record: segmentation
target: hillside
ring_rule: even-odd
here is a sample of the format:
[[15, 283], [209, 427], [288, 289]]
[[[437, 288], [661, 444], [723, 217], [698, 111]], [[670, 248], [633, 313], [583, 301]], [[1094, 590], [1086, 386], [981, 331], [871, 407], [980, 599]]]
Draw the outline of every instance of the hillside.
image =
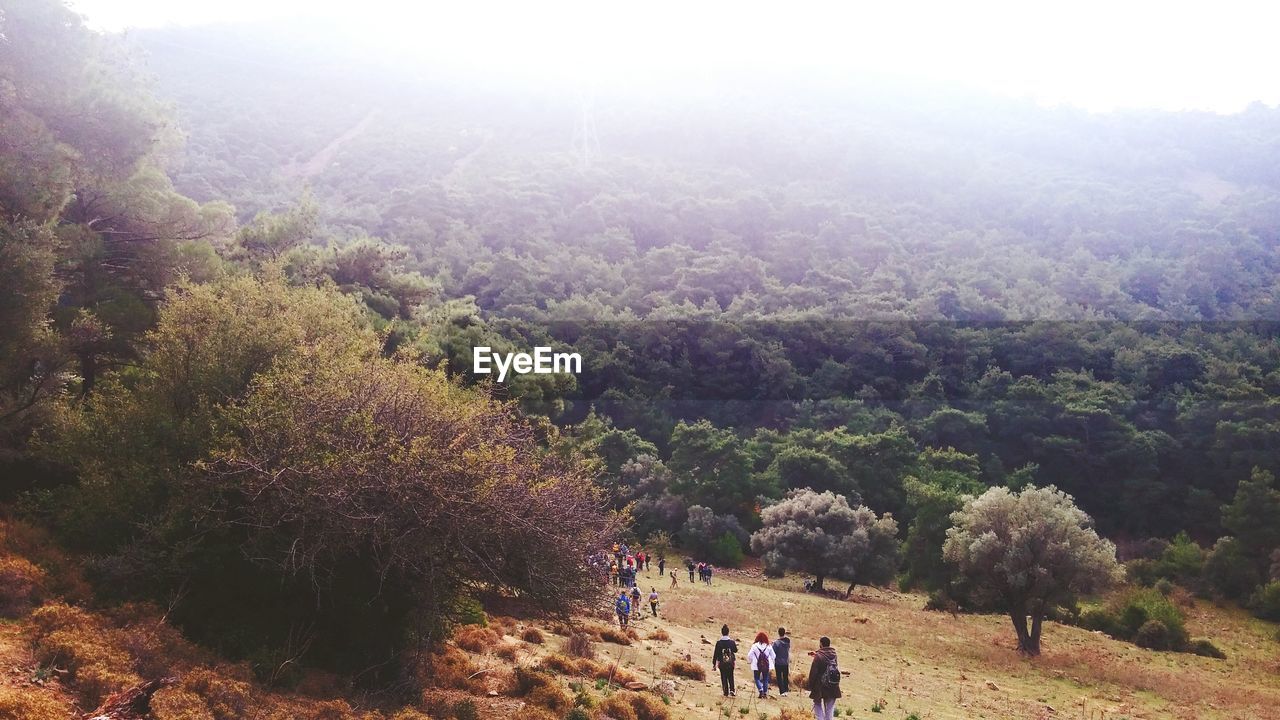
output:
[[[721, 699], [718, 679], [709, 666], [710, 645], [726, 622], [744, 647], [755, 632], [785, 626], [793, 637], [794, 673], [807, 671], [805, 653], [822, 633], [831, 637], [846, 672], [840, 717], [1038, 719], [1060, 717], [1203, 720], [1280, 717], [1280, 674], [1277, 669], [1275, 626], [1255, 620], [1238, 610], [1183, 597], [1192, 634], [1210, 637], [1227, 654], [1226, 660], [1146, 650], [1082, 629], [1050, 623], [1043, 656], [1033, 661], [1016, 653], [1006, 618], [924, 611], [922, 595], [861, 588], [847, 601], [800, 592], [798, 579], [763, 581], [757, 572], [721, 572], [710, 586], [684, 582], [674, 591], [654, 573], [640, 575], [641, 587], [657, 583], [662, 597], [659, 619], [643, 616], [633, 623], [634, 640], [613, 631], [599, 618], [579, 617], [571, 624], [510, 616], [518, 606], [505, 601], [491, 605], [486, 627], [463, 626], [432, 672], [433, 685], [417, 701], [397, 709], [375, 696], [353, 696], [338, 677], [312, 671], [295, 678], [292, 691], [264, 689], [246, 666], [221, 662], [182, 639], [155, 609], [132, 607], [77, 610], [42, 590], [42, 604], [0, 624], [0, 718], [7, 720], [63, 720], [142, 678], [176, 676], [177, 683], [153, 696], [153, 720], [253, 719], [364, 720], [466, 717], [468, 702], [484, 717], [540, 717], [533, 708], [550, 705], [556, 718], [576, 701], [590, 709], [613, 698], [634, 709], [644, 694], [674, 718], [805, 717], [810, 704], [802, 691], [761, 701], [750, 690], [750, 672], [737, 668], [738, 697]], [[74, 564], [51, 548], [38, 532], [9, 522], [2, 563], [11, 568], [19, 546], [59, 568], [60, 577], [44, 575], [43, 586], [66, 586], [74, 576]], [[584, 664], [564, 651], [570, 633], [588, 632], [596, 661]], [[666, 669], [667, 663], [687, 656], [706, 673], [706, 681], [689, 680]], [[661, 702], [655, 689], [667, 679], [676, 682], [668, 703]], [[639, 692], [618, 687], [632, 679], [650, 688]], [[530, 691], [548, 682], [562, 690]], [[516, 672], [521, 667], [538, 672], [527, 677]]]

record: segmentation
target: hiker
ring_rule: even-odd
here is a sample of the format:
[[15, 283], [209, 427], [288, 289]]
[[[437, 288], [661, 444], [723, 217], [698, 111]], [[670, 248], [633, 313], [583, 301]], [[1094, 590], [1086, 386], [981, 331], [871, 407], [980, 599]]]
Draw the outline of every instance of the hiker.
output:
[[653, 617], [657, 618], [658, 614], [657, 610], [659, 597], [656, 587], [652, 587], [648, 599], [651, 609]]
[[712, 580], [713, 568], [711, 564], [707, 563], [705, 567], [705, 581], [707, 585], [712, 585]]
[[689, 577], [689, 582], [692, 584], [694, 581], [694, 577], [695, 565], [690, 558], [686, 558], [685, 562]]
[[645, 559], [645, 554], [642, 550], [637, 552], [635, 559], [636, 559], [636, 564], [637, 570], [644, 571]]
[[617, 563], [611, 563], [609, 571], [610, 575], [611, 584], [616, 585], [620, 585], [619, 574], [619, 567]]
[[736, 696], [733, 673], [738, 649], [736, 642], [729, 637], [729, 627], [725, 624], [721, 629], [722, 636], [716, 643], [713, 649], [713, 668], [718, 669], [720, 674], [722, 685], [722, 691], [725, 697]]
[[818, 650], [810, 653], [813, 657], [807, 680], [813, 705], [815, 720], [832, 720], [837, 699], [843, 696], [839, 687], [841, 674], [838, 666], [836, 653], [828, 637], [822, 636], [819, 642], [820, 646]]
[[631, 590], [631, 597], [632, 613], [633, 617], [639, 618], [642, 612], [640, 603], [641, 597], [641, 592], [634, 584]]
[[789, 653], [791, 640], [785, 628], [778, 627], [778, 637], [772, 644], [775, 656], [774, 663], [776, 680], [780, 697], [786, 697], [789, 692]]
[[756, 686], [760, 699], [767, 698], [770, 674], [775, 662], [775, 653], [766, 633], [761, 630], [757, 635], [748, 653], [748, 664], [752, 668]]
[[659, 570], [660, 576], [666, 576], [665, 565], [665, 556], [660, 556], [658, 560]]
[[676, 589], [678, 584], [677, 579], [677, 572], [673, 569], [670, 574], [671, 580], [671, 588]]
[[625, 589], [619, 595], [615, 602], [615, 611], [619, 620], [620, 629], [625, 630], [631, 611], [631, 604], [628, 598]]

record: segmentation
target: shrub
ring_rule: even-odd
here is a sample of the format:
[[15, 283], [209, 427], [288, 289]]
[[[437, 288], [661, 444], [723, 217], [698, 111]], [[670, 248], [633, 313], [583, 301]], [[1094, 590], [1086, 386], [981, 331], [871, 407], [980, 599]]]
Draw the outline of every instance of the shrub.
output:
[[117, 636], [85, 611], [59, 603], [39, 607], [30, 615], [36, 631], [33, 638], [36, 660], [41, 664], [62, 667], [68, 671], [70, 680], [85, 707], [95, 707], [109, 694], [139, 682], [141, 678], [132, 671], [132, 660], [126, 652], [116, 645]]
[[1246, 598], [1256, 588], [1260, 581], [1259, 573], [1254, 563], [1246, 556], [1240, 543], [1234, 537], [1221, 537], [1209, 552], [1205, 560], [1202, 573], [1204, 582], [1209, 590], [1235, 600]]
[[1272, 581], [1261, 587], [1254, 593], [1250, 600], [1250, 605], [1255, 615], [1262, 619], [1280, 621], [1280, 581]]
[[1159, 620], [1152, 619], [1146, 621], [1139, 629], [1133, 639], [1135, 644], [1141, 647], [1156, 650], [1170, 650], [1171, 636], [1169, 628]]
[[656, 641], [667, 642], [671, 640], [669, 633], [662, 629], [656, 629], [648, 635], [648, 639]]
[[41, 602], [47, 578], [43, 570], [26, 559], [15, 555], [0, 555], [0, 617], [15, 618], [25, 614]]
[[512, 695], [525, 698], [528, 703], [538, 707], [545, 708], [558, 716], [568, 711], [573, 705], [572, 697], [548, 674], [523, 667], [517, 667], [514, 672]]
[[657, 696], [647, 693], [637, 693], [632, 700], [638, 720], [670, 720], [671, 714], [666, 704]]
[[614, 720], [640, 720], [637, 710], [633, 705], [631, 693], [615, 693], [604, 699], [599, 705], [596, 714], [596, 718], [610, 718]]
[[453, 640], [458, 646], [473, 653], [483, 653], [491, 651], [501, 643], [501, 636], [496, 632], [488, 628], [474, 625], [459, 627], [454, 633]]
[[573, 708], [565, 715], [564, 720], [590, 720], [590, 716], [584, 708], [580, 707]]
[[718, 538], [711, 542], [706, 551], [709, 559], [713, 564], [731, 567], [738, 567], [744, 559], [744, 554], [741, 541], [731, 532], [727, 531]]
[[179, 689], [202, 697], [214, 720], [237, 720], [251, 715], [251, 710], [258, 704], [253, 696], [251, 686], [244, 682], [222, 676], [210, 669], [196, 669], [186, 674], [180, 682]]
[[1160, 578], [1156, 560], [1145, 558], [1139, 558], [1124, 564], [1127, 579], [1134, 584], [1145, 587], [1150, 587]]
[[618, 685], [625, 685], [637, 680], [635, 675], [615, 663], [610, 665], [597, 664], [593, 664], [594, 676], [595, 679]]
[[501, 643], [494, 649], [493, 654], [499, 658], [508, 662], [513, 662], [517, 659], [519, 650], [515, 645]]
[[478, 692], [484, 690], [483, 685], [475, 675], [477, 669], [468, 655], [457, 648], [439, 644], [434, 651], [423, 658], [423, 664], [419, 671], [419, 679], [425, 685]]
[[1156, 564], [1156, 572], [1159, 577], [1176, 582], [1186, 587], [1193, 587], [1200, 578], [1204, 562], [1205, 551], [1184, 532], [1180, 532], [1163, 552]]
[[568, 637], [564, 644], [564, 648], [565, 652], [574, 657], [593, 659], [595, 656], [595, 650], [590, 636], [584, 633], [579, 632], [575, 632]]
[[1154, 584], [1154, 589], [1162, 595], [1168, 597], [1171, 595], [1174, 589], [1174, 584], [1167, 579], [1161, 578]]
[[663, 672], [669, 674], [697, 681], [704, 681], [706, 676], [704, 668], [699, 664], [683, 659], [678, 659], [668, 662], [663, 668]]
[[0, 685], [0, 720], [64, 720], [76, 716], [75, 709], [63, 703], [51, 693], [41, 692], [31, 688], [18, 688]]
[[1200, 656], [1221, 659], [1226, 659], [1226, 654], [1207, 638], [1199, 638], [1191, 641], [1189, 647], [1190, 652]]
[[525, 628], [520, 635], [521, 639], [528, 643], [537, 644], [543, 644], [545, 641], [544, 634], [538, 628], [530, 626]]
[[203, 698], [191, 691], [177, 687], [169, 687], [161, 690], [154, 695], [151, 702], [152, 716], [157, 720], [216, 720]]
[[[1098, 630], [1118, 639], [1131, 641], [1144, 647], [1180, 650], [1187, 646], [1188, 639], [1183, 614], [1173, 602], [1154, 589], [1144, 588], [1135, 588], [1114, 596], [1104, 608], [1085, 611], [1081, 616], [1081, 625], [1087, 629]], [[1157, 621], [1163, 627], [1163, 631], [1155, 626], [1149, 627], [1140, 643], [1138, 637], [1144, 626], [1151, 621]]]
[[601, 640], [620, 645], [629, 646], [633, 640], [628, 633], [618, 629], [612, 628], [607, 628], [600, 631]]

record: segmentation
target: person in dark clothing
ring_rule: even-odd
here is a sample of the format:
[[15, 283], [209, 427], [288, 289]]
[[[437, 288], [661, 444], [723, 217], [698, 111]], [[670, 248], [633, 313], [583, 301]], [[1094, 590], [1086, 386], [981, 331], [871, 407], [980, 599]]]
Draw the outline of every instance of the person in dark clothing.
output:
[[815, 720], [832, 720], [837, 699], [842, 696], [839, 684], [840, 674], [835, 650], [831, 646], [830, 638], [824, 636], [820, 640], [820, 648], [811, 654], [813, 658], [807, 680], [810, 689], [810, 697], [813, 701], [813, 705]]
[[660, 555], [658, 561], [660, 576], [666, 576], [665, 567], [665, 557]]
[[787, 696], [789, 691], [789, 654], [791, 638], [787, 636], [785, 628], [779, 627], [778, 632], [778, 637], [772, 644], [775, 653], [774, 670], [780, 696]]
[[695, 565], [691, 559], [686, 558], [686, 566], [688, 571], [689, 577], [689, 582], [692, 583], [694, 582]]
[[721, 627], [722, 636], [716, 643], [713, 650], [713, 668], [718, 669], [720, 674], [722, 685], [722, 691], [725, 697], [735, 696], [734, 667], [738, 650], [736, 642], [729, 637], [729, 627], [725, 625]]

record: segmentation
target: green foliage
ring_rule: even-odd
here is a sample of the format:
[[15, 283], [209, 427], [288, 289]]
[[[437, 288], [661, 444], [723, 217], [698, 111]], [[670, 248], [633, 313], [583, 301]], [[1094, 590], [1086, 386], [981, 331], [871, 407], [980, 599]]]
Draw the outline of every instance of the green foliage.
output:
[[1193, 587], [1200, 577], [1204, 561], [1205, 552], [1198, 544], [1191, 540], [1186, 533], [1182, 532], [1175, 537], [1158, 560], [1154, 569], [1157, 576], [1177, 583], [1186, 587]]
[[1241, 551], [1255, 560], [1259, 568], [1265, 570], [1270, 554], [1280, 546], [1280, 488], [1275, 487], [1275, 478], [1273, 472], [1255, 466], [1249, 478], [1240, 481], [1232, 502], [1222, 507], [1222, 523], [1239, 542]]
[[706, 556], [714, 564], [731, 567], [738, 567], [742, 562], [744, 556], [741, 542], [733, 532], [726, 532], [707, 546]]
[[1261, 618], [1274, 621], [1280, 621], [1280, 581], [1272, 581], [1259, 587], [1250, 599], [1249, 604], [1255, 614]]
[[1216, 646], [1213, 642], [1206, 638], [1192, 639], [1188, 647], [1189, 651], [1197, 655], [1204, 657], [1210, 657], [1218, 659], [1226, 659], [1226, 653]]
[[1203, 583], [1206, 589], [1232, 599], [1240, 600], [1245, 598], [1257, 587], [1261, 580], [1256, 565], [1245, 553], [1241, 543], [1232, 537], [1223, 537], [1218, 539], [1205, 558], [1202, 574]]
[[1189, 637], [1185, 627], [1185, 619], [1182, 613], [1172, 601], [1154, 589], [1131, 589], [1120, 593], [1109, 600], [1105, 607], [1087, 610], [1081, 615], [1080, 624], [1088, 629], [1101, 631], [1115, 638], [1132, 641], [1141, 646], [1159, 650], [1185, 650], [1188, 646]]

